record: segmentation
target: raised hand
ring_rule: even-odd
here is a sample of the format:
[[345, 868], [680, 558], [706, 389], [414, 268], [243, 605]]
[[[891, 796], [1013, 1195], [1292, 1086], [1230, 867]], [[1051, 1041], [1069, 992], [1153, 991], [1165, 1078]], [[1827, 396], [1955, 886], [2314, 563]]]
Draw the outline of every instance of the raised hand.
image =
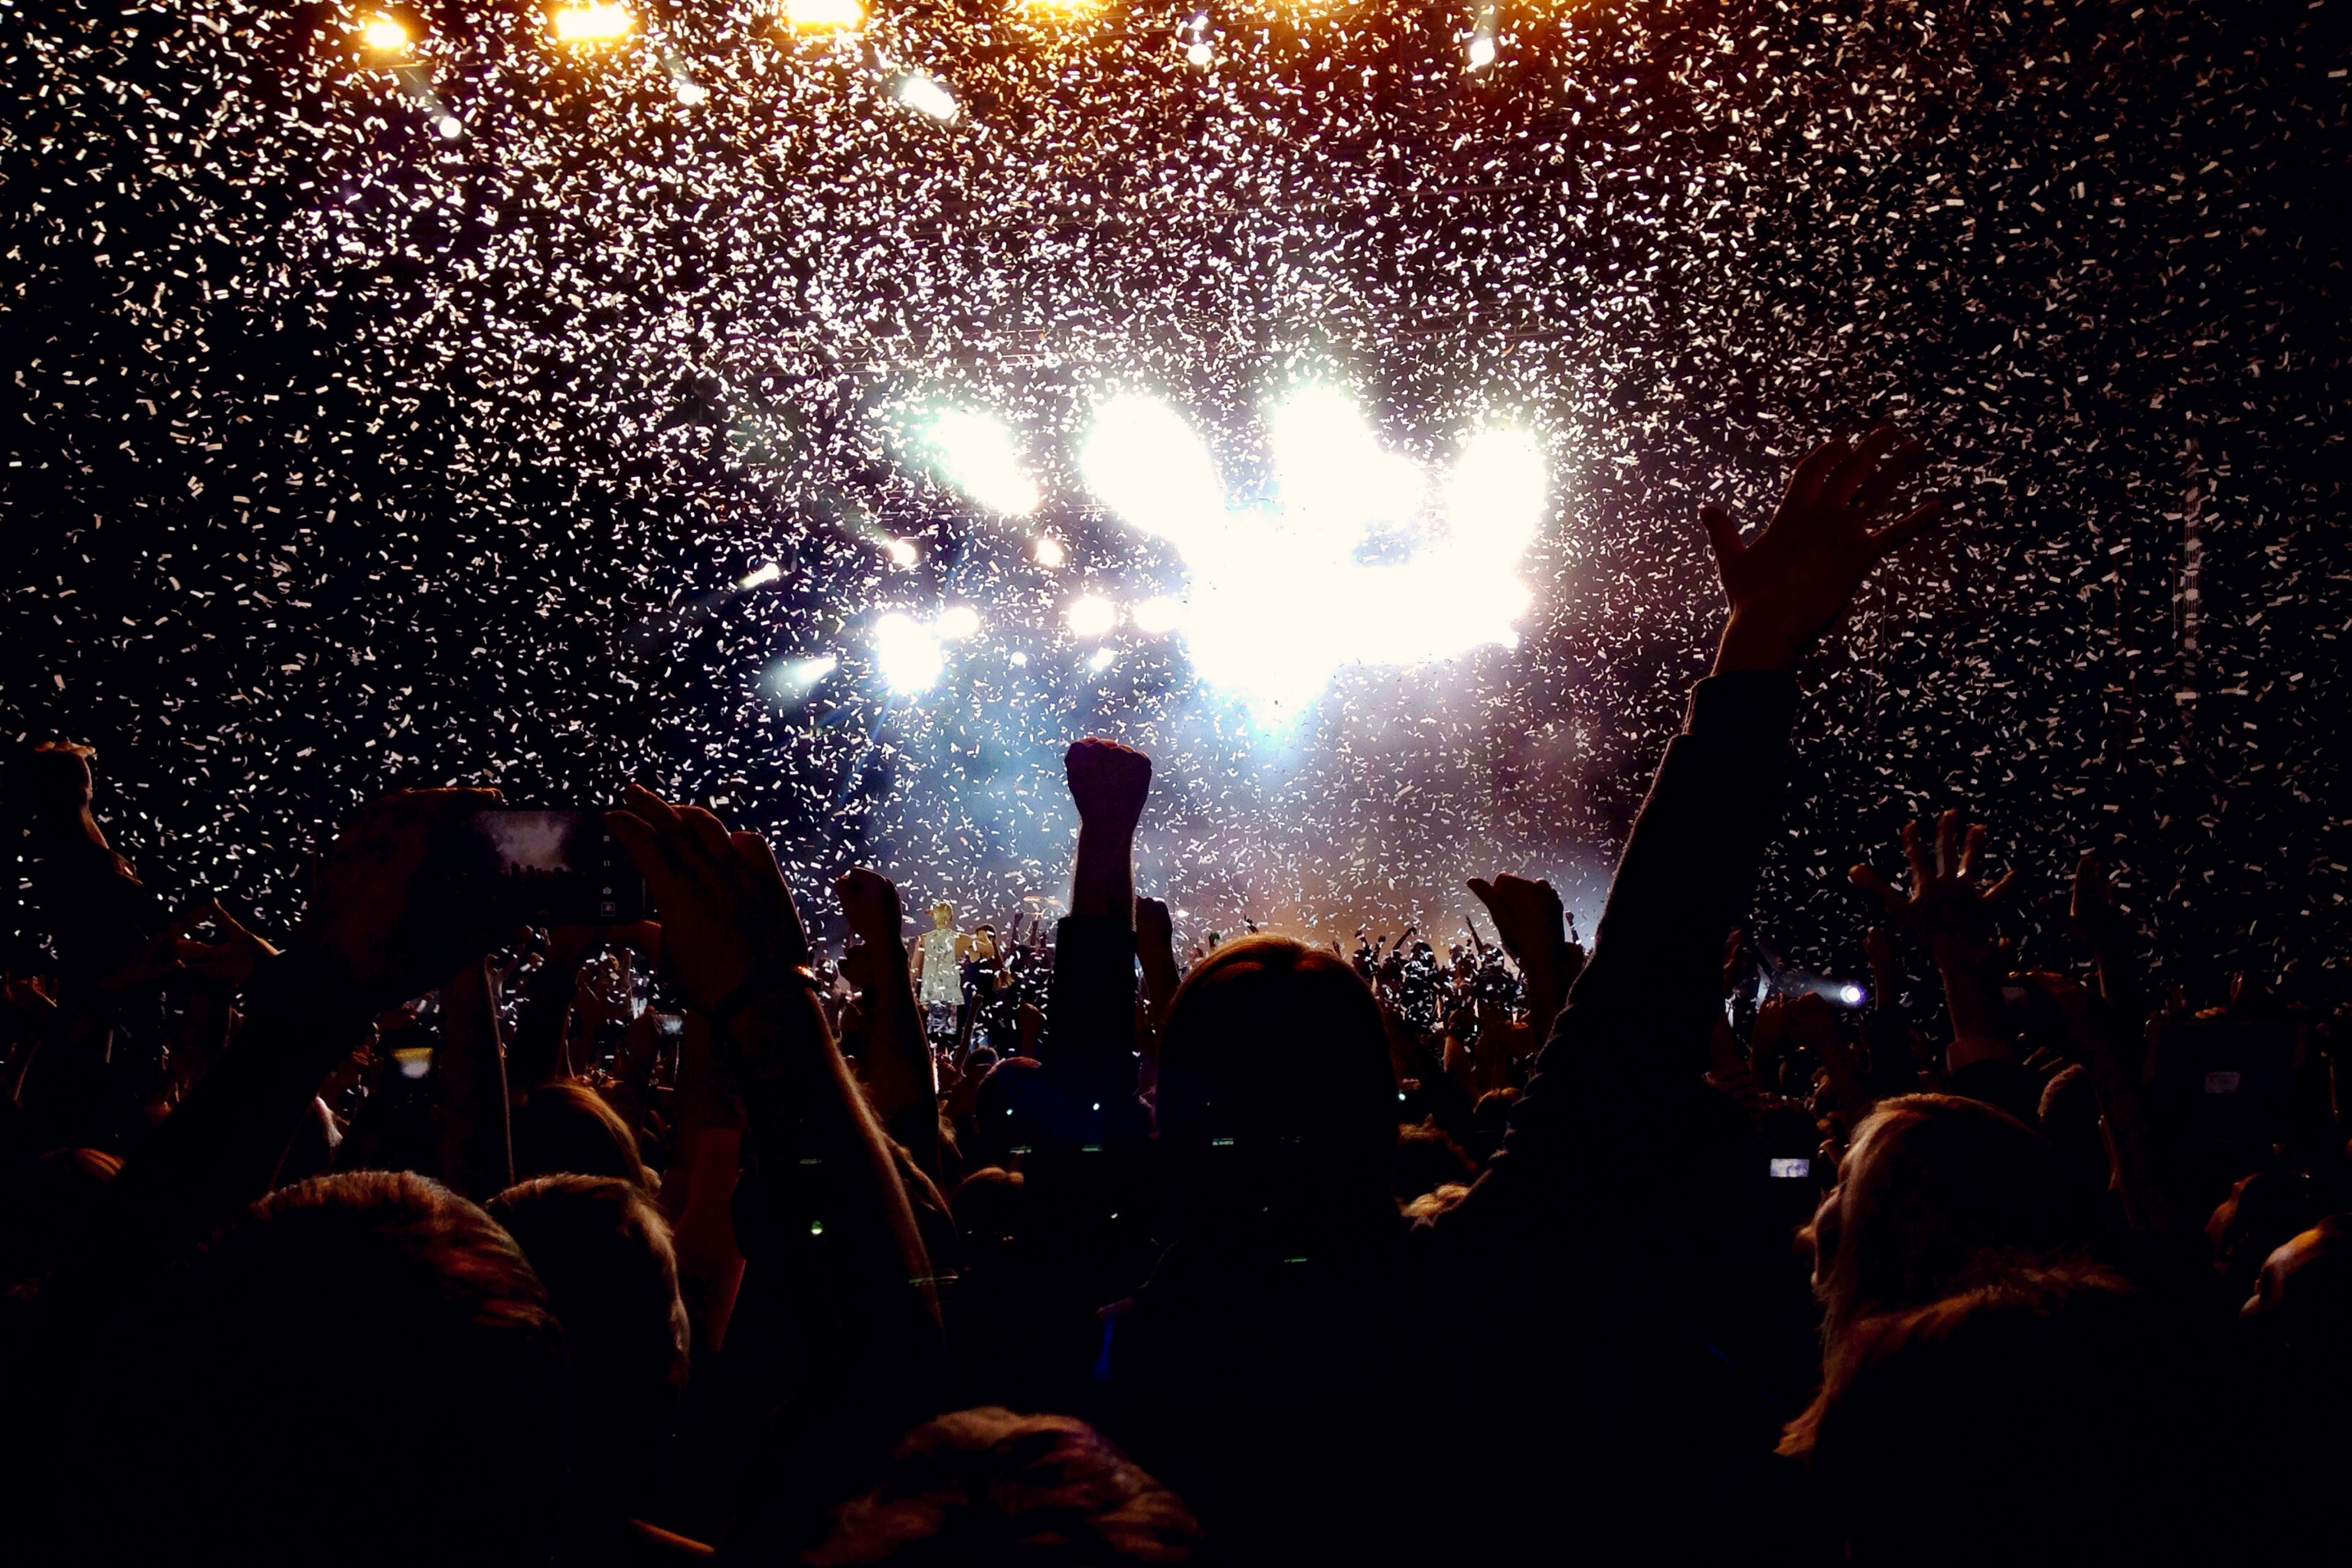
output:
[[1106, 739], [1089, 736], [1072, 744], [1066, 754], [1066, 774], [1081, 825], [1073, 878], [1072, 914], [1131, 922], [1133, 900], [1132, 842], [1149, 791], [1152, 763], [1145, 753]]
[[698, 806], [673, 806], [643, 786], [630, 785], [625, 809], [606, 813], [607, 830], [624, 846], [646, 879], [661, 915], [665, 942], [681, 987], [695, 1008], [716, 1016], [762, 982], [809, 962], [808, 939], [771, 850], [757, 833], [730, 833], [714, 815]]
[[1850, 447], [1843, 437], [1823, 442], [1800, 464], [1773, 518], [1754, 540], [1743, 540], [1739, 524], [1725, 508], [1711, 505], [1700, 509], [1730, 610], [1715, 669], [1792, 669], [1798, 658], [1843, 618], [1856, 591], [1880, 560], [1906, 544], [1944, 514], [1944, 502], [1932, 495], [1883, 527], [1873, 525], [1902, 484], [1925, 464], [1924, 448], [1889, 426], [1880, 426]]
[[1066, 776], [1082, 823], [1131, 832], [1139, 820], [1149, 790], [1151, 770], [1150, 759], [1140, 752], [1102, 737], [1087, 737], [1071, 744], [1066, 754]]
[[1910, 869], [1910, 891], [1898, 890], [1867, 865], [1857, 865], [1849, 871], [1853, 884], [1880, 900], [1892, 923], [1927, 943], [1941, 973], [1955, 1035], [1952, 1065], [1956, 1069], [1969, 1059], [2001, 1051], [1986, 1049], [1982, 1043], [2005, 1040], [1997, 993], [2006, 966], [2006, 944], [1995, 936], [1995, 917], [2016, 878], [2012, 869], [1988, 885], [1979, 884], [1979, 867], [1986, 833], [1981, 824], [1963, 827], [1958, 811], [1951, 810], [1937, 817], [1932, 850], [1917, 822], [1906, 823], [1901, 837]]
[[1466, 886], [1486, 909], [1506, 950], [1524, 966], [1533, 954], [1540, 962], [1552, 962], [1565, 928], [1564, 908], [1558, 893], [1547, 880], [1524, 879], [1506, 872], [1492, 880], [1471, 878]]
[[861, 945], [850, 950], [869, 1024], [858, 1067], [868, 1098], [893, 1137], [907, 1148], [918, 1165], [935, 1180], [940, 1173], [934, 1061], [911, 987], [900, 892], [893, 882], [869, 868], [856, 868], [838, 878], [834, 892]]
[[1565, 916], [1559, 896], [1547, 880], [1531, 880], [1506, 873], [1491, 880], [1472, 878], [1466, 885], [1487, 910], [1506, 950], [1518, 964], [1526, 985], [1529, 1026], [1538, 1047], [1547, 1037], [1580, 966], [1564, 942]]
[[878, 948], [904, 942], [902, 900], [895, 883], [866, 868], [856, 868], [843, 874], [835, 884], [835, 894], [852, 930], [861, 942]]
[[1895, 888], [1868, 865], [1853, 866], [1849, 876], [1856, 886], [1879, 899], [1893, 923], [1931, 945], [1945, 944], [1973, 954], [1992, 954], [1994, 915], [2015, 881], [2015, 871], [2005, 872], [1989, 886], [1979, 886], [1979, 866], [1987, 832], [1981, 824], [1964, 826], [1958, 810], [1948, 810], [1937, 819], [1932, 852], [1918, 823], [1906, 823], [1901, 837], [1912, 879], [1907, 894]]
[[435, 873], [435, 853], [465, 821], [502, 798], [495, 789], [436, 789], [399, 792], [370, 804], [343, 829], [321, 864], [304, 932], [308, 944], [345, 969], [368, 1013], [377, 1012], [436, 987], [465, 964], [494, 948], [499, 932], [485, 904], [463, 898], [454, 881]]
[[197, 911], [198, 925], [209, 921], [219, 939], [210, 942], [183, 936], [174, 942], [178, 957], [187, 968], [205, 978], [240, 984], [250, 979], [260, 960], [275, 956], [278, 950], [265, 939], [240, 924], [216, 898]]

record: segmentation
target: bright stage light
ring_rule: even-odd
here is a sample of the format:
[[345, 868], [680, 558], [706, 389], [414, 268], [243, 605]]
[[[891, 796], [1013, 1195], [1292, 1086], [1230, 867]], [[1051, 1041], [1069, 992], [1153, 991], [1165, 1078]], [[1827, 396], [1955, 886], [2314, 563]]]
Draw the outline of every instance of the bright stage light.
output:
[[784, 14], [787, 24], [800, 30], [841, 30], [860, 28], [866, 16], [861, 0], [788, 0]]
[[1039, 565], [1051, 569], [1060, 568], [1067, 560], [1066, 549], [1058, 540], [1051, 536], [1040, 536], [1033, 547], [1034, 558]]
[[1467, 68], [1473, 73], [1492, 66], [1497, 55], [1496, 34], [1496, 7], [1491, 4], [1484, 6], [1478, 14], [1467, 52]]
[[976, 609], [971, 605], [959, 604], [946, 607], [933, 622], [933, 630], [939, 637], [951, 641], [961, 641], [975, 636], [981, 628], [981, 618]]
[[942, 123], [952, 123], [960, 114], [959, 105], [945, 86], [934, 79], [919, 71], [910, 71], [901, 75], [892, 87], [892, 97], [904, 106]]
[[1160, 595], [1145, 599], [1132, 606], [1129, 617], [1139, 631], [1154, 636], [1163, 635], [1172, 630], [1181, 623], [1183, 613], [1181, 601], [1172, 596]]
[[1073, 636], [1084, 638], [1100, 637], [1110, 632], [1117, 625], [1118, 610], [1111, 601], [1098, 595], [1087, 595], [1073, 600], [1066, 610], [1066, 622]]
[[914, 567], [918, 559], [918, 548], [910, 539], [890, 539], [885, 545], [886, 553], [893, 565], [902, 569]]
[[772, 668], [770, 679], [771, 689], [780, 697], [799, 698], [806, 696], [814, 687], [835, 672], [839, 667], [839, 658], [829, 654], [803, 658], [781, 663]]
[[1097, 649], [1087, 660], [1089, 669], [1098, 674], [1108, 668], [1117, 658], [1117, 650], [1108, 645]]
[[1224, 494], [1205, 447], [1174, 411], [1155, 399], [1129, 394], [1109, 400], [1097, 412], [1079, 455], [1080, 473], [1096, 497], [1128, 524], [1165, 539], [1183, 552], [1223, 525]]
[[1848, 983], [1838, 987], [1838, 998], [1845, 1006], [1859, 1007], [1866, 998], [1864, 989], [1857, 984]]
[[635, 17], [625, 5], [606, 0], [592, 0], [588, 3], [560, 5], [550, 13], [550, 30], [556, 41], [571, 44], [602, 45], [614, 42], [627, 36], [635, 27]]
[[707, 100], [709, 90], [702, 84], [690, 79], [681, 79], [675, 83], [675, 97], [681, 105], [691, 107], [698, 106]]
[[359, 29], [362, 40], [369, 49], [383, 55], [399, 55], [407, 53], [411, 43], [411, 37], [405, 26], [390, 16], [378, 15], [365, 21]]
[[738, 579], [737, 587], [743, 590], [755, 589], [778, 582], [784, 575], [778, 563], [769, 562], [758, 565]]
[[464, 124], [454, 115], [444, 113], [436, 119], [436, 130], [444, 140], [454, 141], [459, 139], [464, 133]]
[[1039, 488], [1024, 468], [1013, 435], [1004, 422], [990, 415], [961, 409], [950, 409], [934, 416], [924, 428], [924, 439], [937, 457], [943, 479], [973, 500], [990, 510], [1012, 516], [1025, 516], [1038, 506]]
[[[1179, 627], [1195, 672], [1242, 698], [1262, 722], [1296, 720], [1343, 666], [1417, 667], [1490, 644], [1510, 645], [1532, 595], [1516, 570], [1549, 505], [1549, 477], [1541, 448], [1527, 433], [1496, 427], [1472, 436], [1433, 497], [1428, 475], [1412, 460], [1384, 449], [1351, 399], [1331, 388], [1305, 386], [1269, 410], [1268, 430], [1277, 480], [1276, 500], [1237, 510], [1229, 503], [1207, 447], [1176, 411], [1148, 396], [1116, 396], [1100, 407], [1078, 454], [1081, 475], [1098, 500], [1126, 525], [1171, 542], [1182, 557], [1190, 578]], [[1138, 605], [1135, 625], [1148, 633], [1163, 610]], [[1375, 560], [1360, 559], [1363, 545], [1376, 540], [1383, 548]]]
[[1213, 47], [1204, 40], [1187, 45], [1185, 53], [1188, 63], [1197, 68], [1207, 68], [1213, 61]]
[[903, 612], [886, 613], [874, 625], [871, 646], [877, 667], [890, 688], [900, 695], [914, 695], [931, 689], [944, 671], [945, 653], [935, 635]]

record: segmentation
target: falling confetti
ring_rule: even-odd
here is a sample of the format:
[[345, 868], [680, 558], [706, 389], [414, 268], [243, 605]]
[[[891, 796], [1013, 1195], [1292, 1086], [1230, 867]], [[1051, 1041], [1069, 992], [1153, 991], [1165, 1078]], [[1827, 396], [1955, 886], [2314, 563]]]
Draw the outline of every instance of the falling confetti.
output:
[[[2334, 1], [2188, 12], [2081, 5], [790, 5], [16, 7], [5, 13], [6, 614], [4, 729], [95, 742], [110, 829], [151, 878], [292, 918], [304, 853], [361, 799], [398, 784], [494, 782], [517, 802], [599, 801], [637, 775], [770, 832], [803, 887], [858, 859], [974, 910], [1058, 894], [1073, 830], [1058, 750], [1087, 731], [1142, 744], [1160, 761], [1141, 874], [1202, 931], [1254, 917], [1344, 936], [1361, 920], [1458, 921], [1467, 874], [1549, 873], [1587, 918], [1718, 616], [1695, 507], [1717, 499], [1759, 521], [1785, 469], [1817, 436], [1894, 417], [1932, 441], [1961, 521], [1883, 574], [1810, 673], [1797, 795], [1759, 902], [1778, 949], [1823, 972], [1857, 973], [1860, 919], [1839, 874], [1918, 813], [1963, 805], [2043, 894], [2085, 847], [2121, 865], [2167, 975], [2209, 996], [2231, 968], [2340, 987], [2347, 933], [2342, 779], [2344, 73]], [[1275, 492], [1278, 408], [1305, 387], [1348, 398], [1382, 454], [1440, 479], [1479, 431], [1524, 431], [1548, 477], [1540, 522], [1476, 625], [1434, 657], [1365, 658], [1366, 627], [1278, 726], [1193, 665], [1184, 551], [1103, 506], [1083, 470], [1092, 422], [1122, 396], [1177, 410], [1234, 503]], [[1410, 518], [1364, 529], [1346, 569], [1408, 569], [1427, 544]], [[1314, 581], [1268, 643], [1329, 619]], [[2030, 906], [2029, 956], [2063, 922]]]

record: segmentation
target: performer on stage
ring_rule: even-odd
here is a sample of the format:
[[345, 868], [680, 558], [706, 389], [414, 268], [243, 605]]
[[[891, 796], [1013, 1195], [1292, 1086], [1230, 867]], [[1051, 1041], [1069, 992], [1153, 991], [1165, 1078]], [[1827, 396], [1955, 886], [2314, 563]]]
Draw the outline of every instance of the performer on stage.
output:
[[919, 984], [918, 998], [927, 1019], [927, 1033], [935, 1039], [953, 1037], [965, 994], [960, 962], [965, 942], [953, 929], [953, 907], [942, 900], [932, 907], [933, 928], [921, 936], [911, 953], [911, 970]]

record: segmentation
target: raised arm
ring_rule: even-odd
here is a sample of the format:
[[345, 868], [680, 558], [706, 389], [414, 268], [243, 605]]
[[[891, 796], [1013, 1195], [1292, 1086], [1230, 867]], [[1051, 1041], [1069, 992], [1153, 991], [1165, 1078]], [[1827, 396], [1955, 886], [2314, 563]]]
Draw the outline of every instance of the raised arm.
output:
[[674, 806], [633, 784], [625, 809], [607, 815], [609, 828], [644, 874], [660, 911], [674, 973], [694, 1009], [709, 1016], [740, 1090], [762, 1203], [736, 1205], [738, 1226], [757, 1229], [743, 1248], [772, 1283], [774, 1310], [750, 1323], [740, 1303], [730, 1332], [780, 1335], [751, 1359], [777, 1370], [783, 1386], [758, 1391], [761, 1405], [782, 1411], [793, 1475], [820, 1487], [866, 1443], [885, 1441], [931, 1411], [940, 1353], [940, 1327], [929, 1265], [887, 1140], [832, 1037], [819, 999], [804, 931], [772, 853], [759, 835], [730, 832], [708, 810]]
[[896, 886], [875, 871], [860, 868], [845, 873], [834, 889], [853, 931], [871, 950], [873, 984], [866, 991], [867, 1041], [860, 1065], [866, 1094], [891, 1136], [908, 1151], [918, 1167], [936, 1182], [940, 1173], [936, 1079], [931, 1054], [911, 984], [901, 898]]
[[1069, 915], [1058, 924], [1049, 1024], [1043, 1062], [1052, 1082], [1105, 1109], [1132, 1103], [1137, 1090], [1133, 842], [1150, 786], [1151, 763], [1142, 752], [1098, 737], [1073, 743], [1066, 755], [1066, 772], [1081, 823]]
[[1694, 1079], [1706, 1068], [1725, 933], [1746, 924], [1766, 843], [1779, 824], [1789, 766], [1797, 661], [1843, 618], [1854, 595], [1874, 566], [1942, 514], [1933, 497], [1884, 526], [1874, 526], [1902, 483], [1924, 464], [1922, 448], [1883, 426], [1852, 446], [1838, 438], [1822, 444], [1800, 464], [1770, 523], [1751, 541], [1721, 507], [1701, 509], [1729, 609], [1710, 676], [1695, 689], [1684, 731], [1671, 745], [1622, 855], [1587, 968], [1575, 986], [1554, 1038], [1575, 1051], [1596, 1046], [1617, 1070]]
[[1601, 1102], [1672, 1105], [1698, 1093], [1719, 1008], [1725, 935], [1746, 924], [1765, 848], [1780, 818], [1796, 698], [1796, 662], [1843, 617], [1856, 591], [1876, 564], [1937, 519], [1943, 507], [1932, 499], [1880, 525], [1895, 491], [1925, 461], [1919, 447], [1883, 428], [1854, 443], [1827, 441], [1800, 464], [1770, 523], [1752, 540], [1718, 507], [1701, 511], [1729, 609], [1712, 671], [1694, 690], [1684, 731], [1671, 742], [1621, 857], [1592, 948], [1514, 1118], [1502, 1171], [1550, 1173], [1547, 1185], [1572, 1188], [1591, 1141], [1613, 1126]]

